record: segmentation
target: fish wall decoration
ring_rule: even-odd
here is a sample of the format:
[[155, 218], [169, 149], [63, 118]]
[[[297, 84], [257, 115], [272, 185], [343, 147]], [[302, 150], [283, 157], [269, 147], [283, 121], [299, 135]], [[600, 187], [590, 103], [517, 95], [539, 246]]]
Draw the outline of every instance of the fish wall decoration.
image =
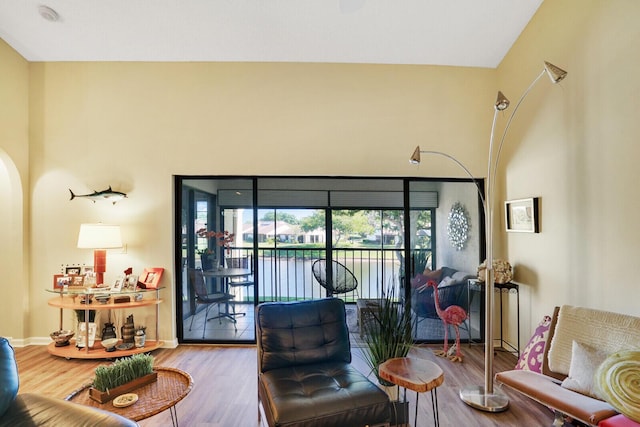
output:
[[128, 196], [124, 193], [112, 190], [110, 185], [109, 188], [105, 190], [99, 191], [95, 191], [92, 193], [81, 195], [75, 195], [71, 189], [69, 189], [71, 195], [70, 200], [72, 200], [75, 198], [86, 198], [93, 201], [94, 203], [98, 200], [110, 201], [114, 204], [118, 201]]

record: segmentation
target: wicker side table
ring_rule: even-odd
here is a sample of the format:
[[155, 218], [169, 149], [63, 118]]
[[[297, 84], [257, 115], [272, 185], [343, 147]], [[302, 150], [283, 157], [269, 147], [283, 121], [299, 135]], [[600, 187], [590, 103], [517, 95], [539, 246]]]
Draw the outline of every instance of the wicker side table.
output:
[[168, 409], [170, 410], [173, 425], [178, 427], [178, 420], [175, 405], [185, 397], [191, 390], [193, 386], [193, 380], [190, 374], [175, 368], [161, 367], [154, 368], [159, 373], [156, 381], [132, 391], [138, 395], [138, 401], [131, 406], [120, 408], [114, 407], [111, 401], [101, 404], [89, 398], [89, 384], [69, 394], [65, 399], [82, 405], [94, 407], [116, 413], [132, 420], [137, 421], [150, 417]]

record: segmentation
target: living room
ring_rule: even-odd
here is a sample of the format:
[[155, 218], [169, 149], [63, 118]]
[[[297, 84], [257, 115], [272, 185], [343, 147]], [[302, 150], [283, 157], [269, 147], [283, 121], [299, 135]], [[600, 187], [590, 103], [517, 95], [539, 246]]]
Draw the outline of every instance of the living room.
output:
[[[556, 86], [542, 80], [521, 107], [504, 144], [497, 184], [498, 207], [506, 200], [540, 197], [540, 233], [506, 233], [501, 208], [496, 223], [496, 258], [507, 259], [515, 268], [514, 280], [521, 284], [521, 334], [526, 339], [553, 308], [566, 303], [638, 316], [635, 257], [640, 227], [635, 215], [639, 203], [629, 192], [640, 173], [635, 164], [640, 123], [636, 117], [640, 89], [638, 56], [640, 3], [633, 1], [546, 0], [496, 68], [384, 64], [226, 62], [66, 62], [27, 60], [5, 40], [0, 41], [0, 145], [2, 222], [0, 228], [5, 296], [0, 313], [2, 332], [16, 347], [50, 344], [49, 333], [57, 327], [59, 312], [48, 306], [52, 276], [65, 264], [92, 264], [92, 251], [77, 248], [78, 229], [83, 222], [120, 223], [126, 252], [109, 251], [106, 281], [110, 281], [130, 266], [138, 273], [147, 267], [164, 267], [159, 334], [167, 347], [177, 347], [174, 242], [174, 175], [268, 176], [466, 177], [456, 165], [425, 160], [418, 169], [407, 161], [415, 146], [446, 152], [461, 160], [476, 177], [484, 177], [495, 95], [499, 89], [514, 102], [548, 60], [569, 72], [569, 77]], [[116, 204], [69, 200], [69, 188], [82, 194], [110, 186], [129, 196]]]

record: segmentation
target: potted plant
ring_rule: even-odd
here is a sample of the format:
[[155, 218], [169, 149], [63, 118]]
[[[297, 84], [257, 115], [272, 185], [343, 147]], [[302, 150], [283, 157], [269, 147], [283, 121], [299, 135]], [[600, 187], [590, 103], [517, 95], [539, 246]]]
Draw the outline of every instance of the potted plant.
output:
[[[387, 388], [394, 385], [380, 378], [378, 370], [379, 365], [389, 359], [399, 357], [406, 357], [413, 343], [410, 311], [403, 304], [396, 301], [393, 289], [389, 292], [383, 293], [378, 306], [372, 309], [367, 319], [361, 326], [364, 332], [363, 339], [366, 345], [363, 352], [365, 361], [382, 386]], [[393, 413], [395, 421], [392, 425], [402, 424], [408, 421], [408, 403], [393, 400], [394, 408]]]

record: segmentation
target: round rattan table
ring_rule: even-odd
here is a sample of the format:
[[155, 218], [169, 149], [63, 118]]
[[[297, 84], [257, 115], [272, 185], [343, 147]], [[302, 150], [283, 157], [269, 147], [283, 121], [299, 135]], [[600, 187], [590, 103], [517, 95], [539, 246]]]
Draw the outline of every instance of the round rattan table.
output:
[[173, 425], [178, 427], [178, 419], [175, 405], [185, 397], [191, 390], [193, 386], [193, 380], [190, 374], [175, 368], [163, 367], [156, 367], [158, 380], [131, 391], [138, 395], [138, 400], [131, 406], [120, 408], [113, 406], [112, 402], [100, 403], [90, 398], [89, 393], [90, 384], [72, 393], [64, 399], [80, 404], [97, 408], [119, 414], [134, 421], [138, 421], [150, 417], [168, 409], [170, 410]]

